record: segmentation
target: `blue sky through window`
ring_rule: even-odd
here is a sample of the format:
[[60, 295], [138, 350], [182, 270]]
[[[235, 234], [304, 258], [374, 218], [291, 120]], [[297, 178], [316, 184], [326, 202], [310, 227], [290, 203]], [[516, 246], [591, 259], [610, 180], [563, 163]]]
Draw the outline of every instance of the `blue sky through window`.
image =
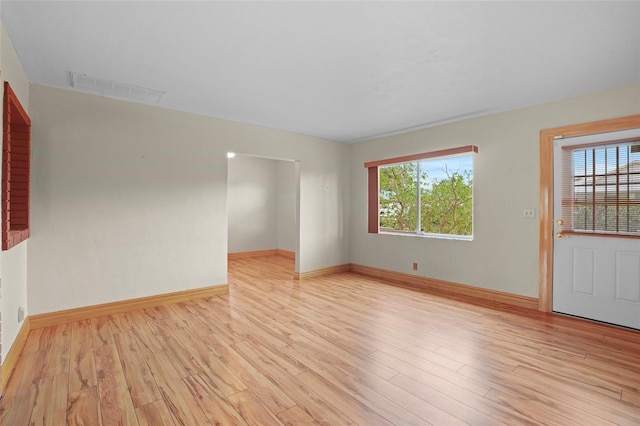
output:
[[437, 180], [439, 181], [447, 178], [446, 170], [451, 174], [455, 172], [462, 174], [466, 171], [473, 172], [473, 155], [468, 155], [466, 156], [452, 157], [421, 161], [420, 164], [421, 170], [427, 172], [429, 181]]

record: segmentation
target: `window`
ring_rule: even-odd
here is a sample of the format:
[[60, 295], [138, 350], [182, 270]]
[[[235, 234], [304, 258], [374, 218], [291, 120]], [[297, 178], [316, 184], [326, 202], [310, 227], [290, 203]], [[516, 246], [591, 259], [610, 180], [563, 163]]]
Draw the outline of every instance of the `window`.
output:
[[571, 232], [627, 236], [640, 236], [640, 139], [635, 138], [595, 144], [576, 145], [563, 147], [562, 156], [564, 176], [562, 178], [562, 206], [563, 232]]
[[369, 170], [369, 233], [386, 232], [438, 236], [452, 236], [464, 239], [471, 239], [473, 232], [473, 153], [478, 151], [476, 146], [467, 146], [457, 148], [383, 160], [364, 164]]
[[3, 137], [2, 190], [2, 249], [7, 250], [29, 238], [30, 147], [30, 120], [8, 82], [4, 82], [4, 108], [3, 112], [4, 118]]

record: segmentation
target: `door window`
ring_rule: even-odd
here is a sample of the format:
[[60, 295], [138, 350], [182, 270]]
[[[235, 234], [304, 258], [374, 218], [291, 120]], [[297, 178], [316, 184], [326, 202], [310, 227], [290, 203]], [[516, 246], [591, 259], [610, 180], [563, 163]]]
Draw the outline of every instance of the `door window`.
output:
[[601, 143], [569, 146], [562, 148], [563, 173], [562, 180], [562, 232], [568, 232], [628, 236], [640, 236], [640, 139], [629, 139]]

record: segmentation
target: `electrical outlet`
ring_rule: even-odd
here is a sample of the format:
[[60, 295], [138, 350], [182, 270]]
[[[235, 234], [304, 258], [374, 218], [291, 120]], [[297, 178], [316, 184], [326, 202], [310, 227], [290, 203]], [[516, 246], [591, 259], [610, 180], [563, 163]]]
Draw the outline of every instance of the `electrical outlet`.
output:
[[22, 322], [24, 320], [25, 314], [25, 308], [21, 306], [19, 307], [18, 308], [18, 323]]
[[412, 266], [413, 270], [416, 271], [418, 270], [418, 265], [415, 261]]
[[522, 214], [523, 217], [526, 218], [531, 219], [535, 218], [535, 209], [527, 208], [528, 209], [523, 209]]

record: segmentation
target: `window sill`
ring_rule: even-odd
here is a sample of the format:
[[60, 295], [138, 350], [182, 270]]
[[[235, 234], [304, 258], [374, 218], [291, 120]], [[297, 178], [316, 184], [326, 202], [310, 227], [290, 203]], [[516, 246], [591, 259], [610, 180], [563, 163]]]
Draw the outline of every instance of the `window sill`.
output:
[[7, 233], [7, 240], [3, 242], [3, 250], [8, 250], [16, 246], [23, 241], [27, 240], [30, 235], [29, 229], [23, 229], [19, 230], [9, 230]]
[[618, 233], [602, 231], [562, 231], [561, 230], [562, 234], [576, 236], [595, 237], [618, 238], [623, 238], [640, 239], [640, 233]]
[[427, 238], [436, 239], [450, 240], [469, 241], [473, 241], [473, 235], [469, 236], [456, 235], [438, 234], [431, 234], [425, 233], [419, 234], [417, 233], [403, 232], [378, 231], [378, 235], [387, 235], [409, 237]]

